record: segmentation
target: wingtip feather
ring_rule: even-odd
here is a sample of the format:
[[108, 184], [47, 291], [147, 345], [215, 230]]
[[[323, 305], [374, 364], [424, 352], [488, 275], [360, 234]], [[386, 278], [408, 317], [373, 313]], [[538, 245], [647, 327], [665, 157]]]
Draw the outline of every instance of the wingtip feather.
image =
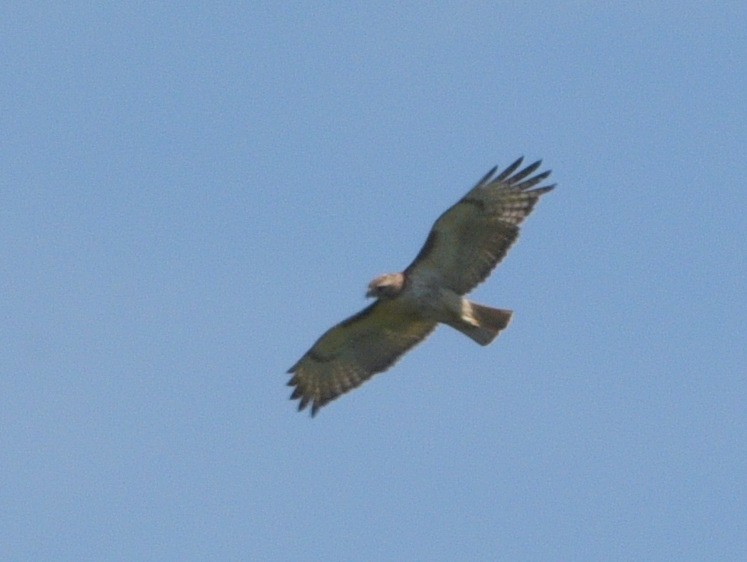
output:
[[483, 185], [489, 182], [491, 178], [498, 168], [497, 164], [477, 182], [474, 187], [478, 187]]
[[525, 157], [522, 155], [495, 178], [492, 182], [501, 182], [512, 175], [516, 169], [520, 167]]
[[507, 179], [508, 183], [512, 186], [520, 182], [525, 178], [529, 176], [538, 169], [542, 162], [543, 161], [539, 160], [529, 165], [522, 170], [513, 175]]
[[308, 396], [304, 396], [302, 395], [299, 402], [298, 406], [298, 410], [299, 412], [306, 408], [307, 405], [309, 401], [309, 397]]
[[552, 171], [548, 170], [530, 178], [520, 182], [520, 183], [512, 185], [512, 189], [513, 188], [520, 191], [526, 191], [535, 186], [539, 184], [550, 176], [551, 172]]

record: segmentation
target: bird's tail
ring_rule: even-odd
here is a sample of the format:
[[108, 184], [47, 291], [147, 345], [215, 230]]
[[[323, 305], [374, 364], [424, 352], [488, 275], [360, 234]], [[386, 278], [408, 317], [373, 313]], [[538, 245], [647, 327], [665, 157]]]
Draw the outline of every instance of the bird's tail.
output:
[[507, 327], [511, 319], [512, 311], [508, 310], [492, 308], [487, 306], [480, 305], [464, 299], [464, 305], [462, 317], [459, 321], [449, 324], [453, 327], [469, 337], [481, 345], [487, 345], [494, 340], [501, 331]]

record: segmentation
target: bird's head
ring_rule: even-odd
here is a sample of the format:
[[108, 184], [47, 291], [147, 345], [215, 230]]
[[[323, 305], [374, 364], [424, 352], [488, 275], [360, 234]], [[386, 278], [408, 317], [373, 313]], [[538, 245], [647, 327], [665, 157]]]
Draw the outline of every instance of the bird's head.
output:
[[378, 276], [369, 283], [366, 297], [371, 298], [392, 298], [398, 295], [404, 286], [404, 275], [401, 273], [395, 273]]

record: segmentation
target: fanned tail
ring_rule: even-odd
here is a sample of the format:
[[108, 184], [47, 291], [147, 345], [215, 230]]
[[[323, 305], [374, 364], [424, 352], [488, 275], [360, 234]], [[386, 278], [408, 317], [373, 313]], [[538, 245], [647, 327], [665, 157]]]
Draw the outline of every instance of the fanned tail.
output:
[[494, 308], [467, 301], [468, 307], [468, 312], [466, 309], [463, 319], [450, 325], [472, 339], [480, 345], [487, 345], [493, 341], [501, 331], [507, 327], [512, 317], [512, 311], [508, 310]]

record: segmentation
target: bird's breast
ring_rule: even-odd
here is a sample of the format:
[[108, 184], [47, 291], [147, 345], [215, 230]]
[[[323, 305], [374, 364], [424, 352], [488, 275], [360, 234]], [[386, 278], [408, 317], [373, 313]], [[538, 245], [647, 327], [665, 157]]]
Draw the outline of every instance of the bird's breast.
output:
[[459, 309], [462, 298], [443, 286], [435, 278], [419, 277], [407, 284], [400, 297], [414, 308], [423, 316], [432, 320], [441, 321], [452, 316], [455, 310]]

